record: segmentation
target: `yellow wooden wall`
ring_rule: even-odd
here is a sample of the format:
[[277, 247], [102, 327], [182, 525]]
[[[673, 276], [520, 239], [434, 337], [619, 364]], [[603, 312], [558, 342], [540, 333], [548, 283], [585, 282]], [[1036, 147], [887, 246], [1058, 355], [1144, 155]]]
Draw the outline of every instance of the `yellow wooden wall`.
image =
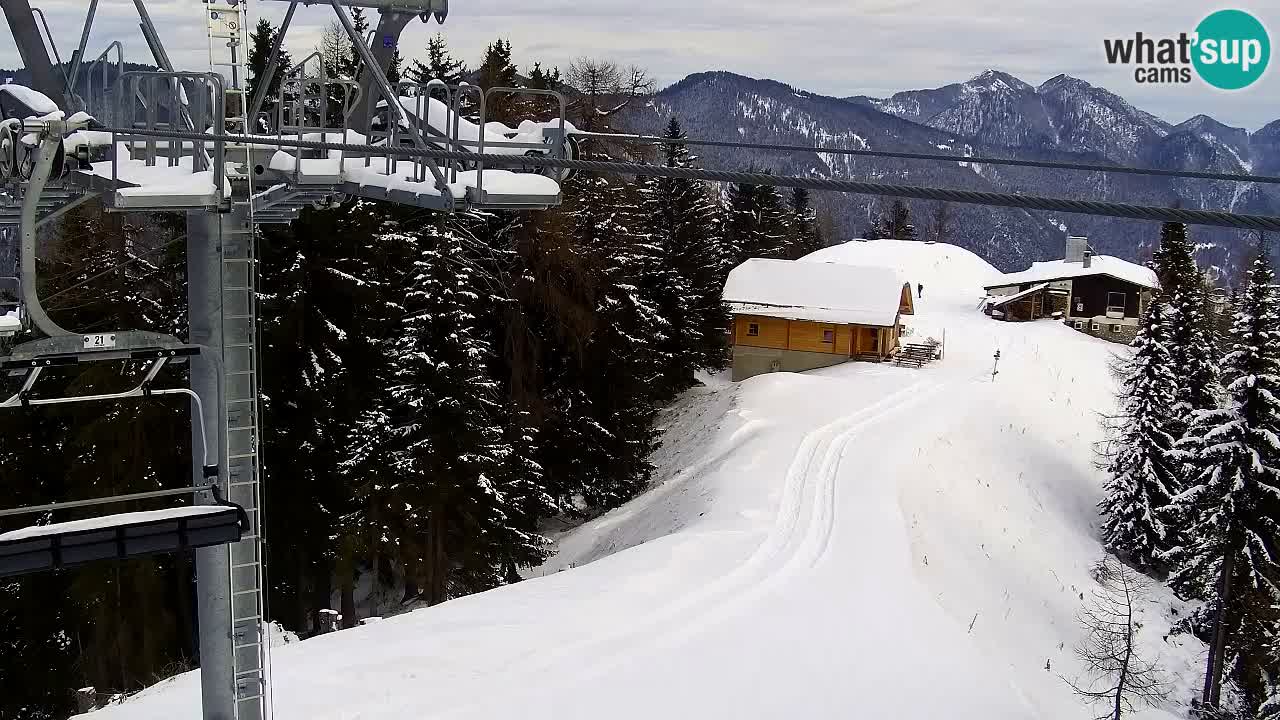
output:
[[[803, 321], [791, 321], [788, 349], [808, 352], [837, 353], [836, 333], [837, 325]], [[823, 342], [824, 334], [827, 330], [832, 333], [832, 342]]]
[[836, 333], [835, 352], [839, 354], [848, 355], [852, 355], [852, 343], [853, 335], [852, 326], [845, 325], [837, 326]]
[[[873, 352], [872, 335], [877, 338], [874, 352], [885, 354], [897, 345], [898, 328], [879, 328], [850, 325], [839, 325], [757, 316], [741, 315], [734, 318], [733, 344], [745, 346], [850, 355]], [[823, 343], [823, 333], [827, 330], [834, 331], [834, 343]], [[759, 336], [748, 336], [748, 326], [753, 323], [759, 324]]]
[[[789, 320], [784, 319], [767, 317], [742, 315], [735, 316], [734, 335], [734, 343], [739, 345], [780, 349], [787, 349], [788, 331]], [[748, 336], [748, 326], [752, 323], [759, 324], [759, 336]]]

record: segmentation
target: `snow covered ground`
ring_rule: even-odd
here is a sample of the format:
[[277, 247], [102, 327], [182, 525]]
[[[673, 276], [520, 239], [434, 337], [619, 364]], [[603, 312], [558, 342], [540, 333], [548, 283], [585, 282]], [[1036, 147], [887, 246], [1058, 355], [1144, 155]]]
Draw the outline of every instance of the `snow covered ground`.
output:
[[[946, 358], [922, 371], [855, 363], [803, 374], [772, 374], [733, 384], [718, 380], [691, 392], [664, 415], [665, 443], [655, 457], [661, 482], [652, 492], [560, 538], [558, 554], [526, 582], [277, 649], [273, 657], [275, 717], [281, 720], [402, 720], [406, 718], [717, 718], [840, 717], [1071, 719], [1092, 717], [1062, 680], [1078, 673], [1071, 648], [1084, 634], [1073, 618], [1094, 586], [1088, 570], [1102, 552], [1095, 538], [1102, 473], [1094, 467], [1098, 416], [1113, 404], [1108, 359], [1123, 349], [1050, 322], [998, 323], [977, 312], [982, 283], [996, 271], [969, 252], [945, 245], [875, 241], [822, 250], [809, 260], [892, 266], [925, 291], [910, 322], [917, 337], [946, 335]], [[1143, 649], [1162, 658], [1182, 700], [1196, 683], [1202, 647], [1183, 638], [1165, 638], [1177, 602], [1163, 590], [1142, 611]], [[189, 672], [92, 716], [94, 720], [158, 720], [193, 716], [199, 704], [198, 677]], [[1138, 717], [1171, 718], [1183, 710], [1173, 704]], [[1000, 373], [992, 381], [992, 355], [1001, 350]]]

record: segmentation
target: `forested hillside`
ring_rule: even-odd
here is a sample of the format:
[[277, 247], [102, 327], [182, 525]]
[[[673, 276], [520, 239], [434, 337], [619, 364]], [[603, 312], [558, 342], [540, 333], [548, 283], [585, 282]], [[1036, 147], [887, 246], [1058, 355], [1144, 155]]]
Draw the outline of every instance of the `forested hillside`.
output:
[[[260, 226], [264, 492], [270, 617], [304, 636], [317, 630], [319, 610], [338, 609], [345, 625], [407, 605], [433, 604], [514, 581], [546, 556], [546, 523], [575, 523], [626, 502], [649, 484], [654, 413], [694, 382], [695, 372], [725, 365], [727, 316], [719, 298], [725, 273], [746, 256], [798, 257], [822, 244], [807, 194], [752, 187], [715, 188], [695, 181], [582, 175], [567, 181], [563, 206], [543, 213], [475, 213], [447, 216], [362, 200], [331, 209], [307, 209], [292, 226]], [[195, 664], [192, 566], [182, 555], [0, 582], [0, 718], [62, 718], [73, 706], [72, 688], [92, 685], [102, 694], [133, 691]], [[0, 478], [14, 505], [180, 486], [189, 481], [189, 436], [186, 403], [167, 399], [120, 404], [36, 408], [0, 414]], [[40, 291], [58, 321], [79, 331], [133, 328], [182, 333], [185, 322], [182, 218], [107, 214], [92, 203], [70, 214], [43, 240]], [[608, 116], [596, 110], [633, 100], [617, 66], [601, 60], [590, 71], [598, 81], [573, 104], [574, 121], [608, 130]], [[518, 77], [508, 44], [499, 40], [471, 76], [491, 84], [558, 82], [538, 66]], [[74, 393], [126, 384], [116, 367], [81, 376], [68, 372], [59, 378]], [[646, 159], [683, 167], [697, 161], [679, 144]], [[634, 148], [589, 146], [594, 157], [637, 158]], [[464, 72], [437, 40], [430, 63]], [[666, 131], [679, 138], [680, 124], [670, 117]], [[70, 510], [50, 519], [83, 517]]]

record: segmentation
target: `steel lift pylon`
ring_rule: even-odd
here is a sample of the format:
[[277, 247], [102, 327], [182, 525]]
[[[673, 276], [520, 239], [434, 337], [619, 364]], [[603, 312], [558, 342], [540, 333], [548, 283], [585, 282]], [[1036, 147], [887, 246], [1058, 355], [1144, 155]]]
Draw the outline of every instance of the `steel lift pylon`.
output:
[[[251, 1], [206, 0], [201, 7], [209, 33], [208, 71], [188, 72], [174, 68], [143, 0], [134, 0], [141, 33], [159, 71], [124, 71], [121, 43], [84, 62], [99, 0], [90, 0], [78, 45], [65, 65], [42, 16], [24, 0], [0, 0], [33, 84], [61, 112], [0, 124], [0, 207], [0, 232], [20, 233], [19, 277], [0, 281], [0, 336], [13, 334], [11, 304], [16, 306], [21, 331], [37, 331], [46, 337], [19, 344], [0, 363], [0, 370], [21, 374], [19, 391], [0, 398], [0, 408], [71, 402], [103, 402], [181, 394], [192, 398], [192, 481], [182, 488], [0, 511], [0, 516], [190, 494], [198, 504], [156, 515], [130, 513], [27, 529], [0, 541], [0, 574], [66, 567], [95, 559], [195, 549], [203, 720], [259, 720], [270, 715], [269, 639], [266, 635], [261, 488], [256, 225], [293, 220], [303, 206], [328, 206], [354, 195], [448, 212], [469, 208], [542, 209], [560, 203], [559, 174], [489, 169], [475, 162], [398, 158], [393, 151], [402, 146], [484, 154], [568, 156], [573, 150], [561, 95], [543, 91], [559, 108], [559, 118], [514, 129], [486, 122], [487, 99], [524, 90], [388, 82], [386, 72], [403, 30], [414, 19], [445, 21], [448, 0], [311, 0], [329, 5], [364, 63], [358, 79], [326, 77], [323, 64], [313, 73], [306, 60], [291, 68], [279, 68], [280, 48], [300, 1], [291, 2], [256, 97], [246, 95]], [[44, 309], [36, 291], [36, 233], [68, 208], [98, 197], [108, 212], [181, 212], [186, 216], [189, 336], [184, 339], [130, 330], [80, 335], [58, 326]], [[48, 369], [92, 362], [143, 363], [138, 384], [120, 392], [82, 397], [42, 397], [37, 382]], [[361, 145], [360, 152], [310, 152], [271, 141], [336, 138]], [[356, 33], [347, 7], [379, 9], [380, 18], [371, 48]], [[164, 367], [187, 362], [189, 388], [158, 388]], [[282, 88], [267, 113], [265, 90], [279, 73]], [[172, 134], [214, 133], [213, 140], [183, 140]], [[261, 137], [261, 142], [221, 141], [223, 135]], [[341, 97], [336, 114], [329, 111], [334, 93]], [[7, 303], [6, 288], [19, 298]]]

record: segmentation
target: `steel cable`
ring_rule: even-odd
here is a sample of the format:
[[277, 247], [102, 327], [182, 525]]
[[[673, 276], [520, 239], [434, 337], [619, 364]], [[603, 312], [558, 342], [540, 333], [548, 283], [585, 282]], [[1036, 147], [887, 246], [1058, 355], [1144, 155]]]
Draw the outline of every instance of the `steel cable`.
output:
[[413, 157], [480, 163], [486, 166], [545, 167], [614, 174], [677, 178], [882, 196], [972, 204], [1018, 209], [1075, 213], [1160, 222], [1175, 222], [1263, 231], [1280, 231], [1280, 217], [1242, 214], [1223, 211], [1173, 208], [1016, 194], [876, 183], [838, 179], [789, 176], [698, 168], [684, 168], [628, 162], [556, 158], [540, 156], [508, 156], [414, 147], [388, 148], [359, 144], [268, 138], [229, 134], [221, 135], [188, 132], [130, 129], [111, 130], [125, 136], [174, 138], [193, 141], [247, 143], [270, 147], [331, 150], [379, 156]]

